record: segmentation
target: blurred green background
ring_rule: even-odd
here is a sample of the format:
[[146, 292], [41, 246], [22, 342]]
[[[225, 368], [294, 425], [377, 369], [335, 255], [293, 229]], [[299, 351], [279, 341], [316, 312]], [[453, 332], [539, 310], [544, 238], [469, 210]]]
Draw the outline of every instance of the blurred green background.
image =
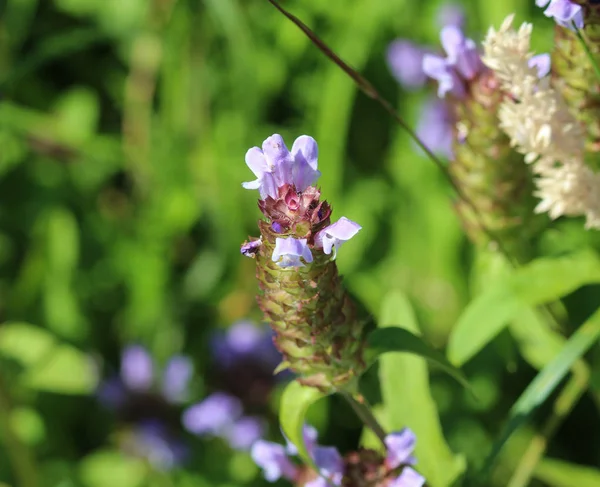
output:
[[[195, 462], [172, 472], [153, 472], [116, 450], [112, 420], [90, 394], [98, 380], [118, 368], [119, 350], [132, 341], [147, 345], [159, 362], [180, 351], [194, 358], [194, 401], [205, 396], [210, 332], [245, 318], [261, 319], [255, 301], [254, 262], [239, 255], [239, 244], [257, 232], [257, 193], [241, 189], [241, 182], [253, 179], [243, 160], [247, 149], [280, 132], [290, 145], [299, 134], [311, 134], [319, 143], [322, 193], [333, 205], [336, 218], [343, 215], [361, 224], [364, 230], [341, 251], [337, 263], [348, 287], [374, 316], [396, 291], [410, 298], [423, 334], [438, 349], [444, 347], [453, 324], [494, 263], [476, 252], [468, 242], [452, 209], [453, 194], [442, 176], [379, 107], [359, 92], [351, 80], [314, 48], [298, 29], [264, 0], [6, 0], [0, 6], [0, 321], [36, 325], [15, 338], [0, 340], [1, 376], [10, 404], [0, 404], [0, 413], [17, 433], [24, 457], [36, 456], [39, 485], [95, 487], [264, 485], [261, 474], [245, 453], [234, 452], [219, 441], [194, 440]], [[365, 75], [413, 126], [423, 103], [435, 88], [405, 92], [391, 76], [385, 58], [386, 46], [398, 36], [431, 46], [438, 46], [440, 0], [288, 0], [285, 5], [318, 33], [340, 56]], [[539, 367], [522, 359], [508, 333], [503, 333], [465, 368], [481, 400], [476, 401], [448, 379], [434, 373], [431, 389], [449, 447], [465, 456], [472, 469], [480, 465], [510, 407]], [[512, 11], [519, 20], [536, 19], [534, 41], [541, 50], [551, 47], [553, 23], [544, 17], [531, 0], [465, 0], [466, 31], [477, 40]], [[591, 466], [600, 464], [600, 431], [593, 402], [585, 397], [550, 446], [554, 457]], [[322, 431], [324, 441], [346, 450], [356, 447], [361, 425], [336, 398], [316, 405], [308, 418]], [[532, 432], [528, 428], [515, 437], [490, 483], [502, 486]], [[561, 464], [549, 463], [537, 473], [533, 485], [576, 486]], [[561, 245], [597, 244], [597, 237], [583, 232], [579, 221], [561, 226]], [[36, 346], [64, 355], [60, 364], [22, 373], [40, 357]], [[0, 482], [16, 485], [5, 443], [0, 448]], [[281, 442], [276, 422], [271, 423], [271, 437]], [[549, 237], [547, 249], [560, 250]], [[276, 412], [277, 393], [271, 401]]]

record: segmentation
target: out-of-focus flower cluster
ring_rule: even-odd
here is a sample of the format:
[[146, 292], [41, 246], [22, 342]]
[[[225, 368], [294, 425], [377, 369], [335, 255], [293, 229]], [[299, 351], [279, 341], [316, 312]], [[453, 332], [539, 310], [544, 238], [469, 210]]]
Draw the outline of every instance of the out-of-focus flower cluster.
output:
[[425, 483], [424, 477], [411, 467], [417, 462], [412, 455], [416, 440], [415, 435], [408, 429], [389, 434], [385, 439], [387, 450], [385, 458], [373, 450], [363, 449], [342, 456], [335, 447], [317, 445], [318, 435], [316, 429], [305, 425], [303, 433], [305, 446], [319, 472], [312, 471], [308, 467], [295, 464], [292, 457], [298, 454], [297, 447], [288, 441], [286, 446], [262, 440], [257, 441], [253, 446], [251, 452], [253, 460], [262, 468], [267, 481], [274, 482], [283, 478], [300, 487], [327, 487], [328, 485], [352, 487], [362, 485], [370, 485], [378, 487], [422, 487]]
[[512, 95], [504, 100], [499, 112], [500, 124], [517, 150], [525, 155], [525, 161], [531, 164], [537, 176], [537, 195], [542, 200], [536, 208], [536, 212], [548, 212], [552, 219], [563, 215], [574, 216], [585, 215], [587, 228], [600, 228], [600, 175], [591, 170], [584, 162], [585, 148], [585, 134], [561, 96], [551, 85], [549, 76], [540, 79], [537, 68], [531, 65], [530, 38], [532, 25], [525, 23], [517, 31], [512, 28], [513, 17], [509, 16], [498, 31], [491, 28], [484, 43], [485, 52], [484, 61], [497, 75], [506, 91]]

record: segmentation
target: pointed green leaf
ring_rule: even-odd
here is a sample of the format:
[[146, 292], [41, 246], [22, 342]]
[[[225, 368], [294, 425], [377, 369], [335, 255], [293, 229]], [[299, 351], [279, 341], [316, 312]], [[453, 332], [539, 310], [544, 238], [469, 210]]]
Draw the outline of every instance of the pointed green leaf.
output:
[[306, 415], [310, 406], [321, 398], [327, 396], [316, 388], [304, 386], [297, 381], [293, 381], [286, 386], [281, 398], [279, 417], [281, 426], [285, 435], [298, 448], [299, 456], [309, 465], [314, 466], [313, 462], [307, 451], [304, 443], [302, 431]]
[[367, 348], [365, 354], [365, 359], [369, 365], [375, 362], [380, 356], [389, 352], [402, 352], [417, 355], [428, 360], [453, 377], [464, 386], [468, 388], [470, 387], [463, 373], [451, 364], [442, 353], [434, 349], [419, 337], [407, 330], [396, 326], [388, 326], [390, 327], [376, 329], [367, 337]]
[[[422, 357], [406, 354], [385, 354], [379, 358], [379, 367], [380, 383], [384, 405], [386, 425], [390, 431], [396, 431], [408, 426], [415, 432], [417, 439], [415, 454], [418, 461], [418, 470], [426, 477], [428, 485], [435, 487], [445, 487], [451, 485], [465, 469], [465, 460], [462, 456], [454, 455], [445, 441], [436, 404], [431, 395], [429, 381], [429, 375], [425, 361], [427, 354], [419, 353]], [[379, 326], [384, 328], [380, 331], [397, 331], [409, 333], [410, 337], [419, 338], [409, 332], [419, 333], [419, 328], [409, 300], [399, 291], [392, 291], [385, 297], [379, 319]], [[406, 330], [397, 327], [396, 323], [400, 323]]]
[[597, 310], [566, 342], [557, 356], [542, 369], [528, 386], [511, 409], [509, 420], [498, 440], [493, 444], [492, 451], [486, 460], [483, 472], [488, 472], [500, 451], [515, 430], [524, 423], [533, 411], [545, 401], [563, 379], [576, 361], [581, 358], [600, 337], [600, 310]]
[[448, 347], [448, 357], [453, 364], [459, 366], [465, 363], [493, 339], [515, 317], [524, 312], [525, 309], [548, 303], [574, 291], [585, 284], [600, 283], [600, 260], [594, 252], [586, 251], [559, 258], [544, 258], [538, 259], [491, 284], [467, 306], [454, 328], [450, 337]]
[[579, 465], [555, 459], [545, 458], [538, 465], [535, 470], [534, 477], [551, 487], [595, 487], [600, 486], [600, 469]]

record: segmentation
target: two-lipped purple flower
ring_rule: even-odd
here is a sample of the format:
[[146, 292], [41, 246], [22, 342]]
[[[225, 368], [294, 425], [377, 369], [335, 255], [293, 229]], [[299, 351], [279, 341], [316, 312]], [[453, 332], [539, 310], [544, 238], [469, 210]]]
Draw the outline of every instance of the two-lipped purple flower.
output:
[[243, 183], [243, 187], [247, 189], [258, 189], [262, 200], [268, 197], [277, 198], [279, 188], [286, 184], [294, 185], [298, 191], [302, 191], [316, 182], [320, 175], [318, 168], [318, 150], [316, 142], [312, 137], [304, 135], [297, 138], [294, 143], [290, 153], [281, 135], [275, 134], [266, 139], [263, 143], [262, 148], [254, 147], [248, 150], [245, 157], [246, 163], [258, 179]]
[[558, 24], [571, 30], [583, 29], [584, 25], [584, 12], [582, 6], [575, 3], [569, 0], [536, 0], [536, 5], [539, 7], [547, 7], [544, 13], [547, 17], [554, 18], [557, 23]]
[[[387, 454], [384, 465], [389, 472], [402, 467], [400, 474], [388, 485], [392, 487], [422, 487], [425, 483], [425, 478], [410, 467], [416, 463], [413, 454], [416, 438], [413, 432], [406, 428], [401, 431], [389, 434], [385, 439]], [[294, 483], [298, 482], [302, 472], [301, 467], [292, 461], [292, 456], [297, 455], [297, 448], [288, 441], [287, 447], [269, 441], [259, 440], [252, 446], [251, 455], [256, 464], [263, 469], [265, 478], [270, 482], [274, 482], [282, 478]], [[308, 453], [319, 470], [319, 476], [305, 483], [303, 487], [326, 487], [330, 485], [338, 486], [342, 485], [345, 469], [343, 457], [335, 447], [321, 446], [317, 444], [317, 433], [315, 429], [305, 425], [303, 433], [305, 445]]]

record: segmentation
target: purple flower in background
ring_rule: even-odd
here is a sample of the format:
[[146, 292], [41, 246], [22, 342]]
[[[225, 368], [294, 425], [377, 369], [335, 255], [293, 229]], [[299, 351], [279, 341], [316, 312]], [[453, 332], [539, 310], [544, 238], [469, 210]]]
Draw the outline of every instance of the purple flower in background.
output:
[[135, 426], [125, 434], [122, 444], [122, 449], [128, 454], [146, 459], [153, 467], [159, 470], [168, 470], [184, 462], [187, 458], [188, 452], [186, 445], [181, 441], [173, 437], [170, 432], [162, 423], [155, 421], [147, 421]]
[[454, 26], [460, 28], [460, 29], [464, 28], [465, 20], [465, 14], [463, 9], [460, 5], [451, 3], [443, 5], [438, 9], [437, 16], [437, 22], [440, 27], [450, 26]]
[[528, 66], [537, 68], [537, 74], [539, 78], [543, 78], [545, 76], [550, 72], [551, 64], [551, 59], [549, 54], [545, 53], [544, 54], [540, 54], [532, 57], [528, 60]]
[[446, 57], [430, 54], [426, 54], [423, 59], [423, 70], [429, 76], [438, 81], [438, 96], [442, 98], [448, 93], [458, 98], [464, 97], [466, 93], [465, 82], [474, 78], [479, 72], [483, 66], [474, 41], [465, 37], [460, 28], [453, 25], [448, 25], [442, 29], [440, 37], [444, 49], [446, 53]]
[[391, 43], [387, 51], [387, 61], [393, 75], [400, 84], [405, 88], [414, 89], [422, 87], [425, 84], [427, 77], [422, 68], [422, 61], [427, 49], [405, 39], [399, 39]]
[[98, 399], [106, 406], [115, 411], [126, 433], [118, 436], [120, 447], [127, 453], [145, 458], [157, 469], [169, 469], [185, 460], [186, 449], [178, 434], [181, 426], [173, 419], [178, 417], [178, 406], [187, 400], [193, 369], [190, 359], [181, 355], [175, 355], [169, 359], [161, 373], [148, 351], [140, 345], [130, 345], [123, 350], [121, 358], [120, 374], [101, 383], [97, 392]]
[[413, 469], [409, 467], [405, 467], [399, 476], [389, 484], [389, 487], [423, 487], [425, 484], [425, 478]]
[[276, 245], [272, 255], [272, 260], [278, 264], [281, 268], [294, 267], [304, 267], [305, 265], [300, 259], [301, 256], [307, 263], [311, 263], [313, 259], [311, 251], [307, 243], [307, 239], [297, 239], [290, 237], [286, 238], [276, 238]]
[[357, 234], [361, 230], [361, 226], [345, 217], [341, 217], [338, 221], [321, 230], [315, 237], [315, 245], [322, 246], [324, 253], [330, 255], [332, 250], [334, 246], [337, 252], [342, 245], [344, 243]]
[[544, 13], [547, 17], [554, 18], [557, 23], [562, 26], [572, 30], [583, 29], [584, 26], [583, 7], [569, 0], [536, 0], [536, 5], [539, 7], [544, 7], [548, 5]]
[[405, 428], [401, 431], [389, 434], [385, 438], [385, 442], [387, 449], [387, 456], [386, 461], [391, 468], [396, 468], [404, 464], [408, 464], [413, 465], [416, 461], [412, 455], [416, 441], [416, 437], [412, 431], [407, 428]]
[[431, 98], [423, 104], [416, 131], [418, 136], [431, 151], [452, 160], [453, 154], [452, 150], [453, 136], [453, 118], [448, 105], [446, 101], [436, 98]]
[[185, 410], [182, 419], [183, 425], [189, 432], [198, 436], [205, 436], [220, 437], [226, 440], [234, 449], [246, 450], [264, 434], [264, 425], [262, 419], [243, 415], [243, 407], [241, 401], [237, 398], [223, 392], [218, 392], [209, 396], [203, 401]]
[[299, 472], [298, 467], [292, 463], [287, 454], [285, 448], [281, 445], [263, 440], [259, 440], [252, 445], [251, 452], [251, 456], [254, 461], [263, 471], [266, 480], [273, 483], [281, 478], [284, 478], [290, 481], [294, 481]]
[[294, 185], [297, 191], [303, 191], [316, 182], [321, 173], [317, 170], [318, 162], [318, 149], [316, 141], [312, 137], [304, 135], [297, 138], [294, 143], [290, 152], [280, 134], [274, 134], [263, 141], [262, 150], [257, 147], [253, 147], [247, 151], [245, 159], [248, 166], [257, 177], [256, 181], [246, 182], [241, 185], [246, 189], [258, 189], [262, 200], [268, 197], [277, 198], [279, 188], [286, 184]]

